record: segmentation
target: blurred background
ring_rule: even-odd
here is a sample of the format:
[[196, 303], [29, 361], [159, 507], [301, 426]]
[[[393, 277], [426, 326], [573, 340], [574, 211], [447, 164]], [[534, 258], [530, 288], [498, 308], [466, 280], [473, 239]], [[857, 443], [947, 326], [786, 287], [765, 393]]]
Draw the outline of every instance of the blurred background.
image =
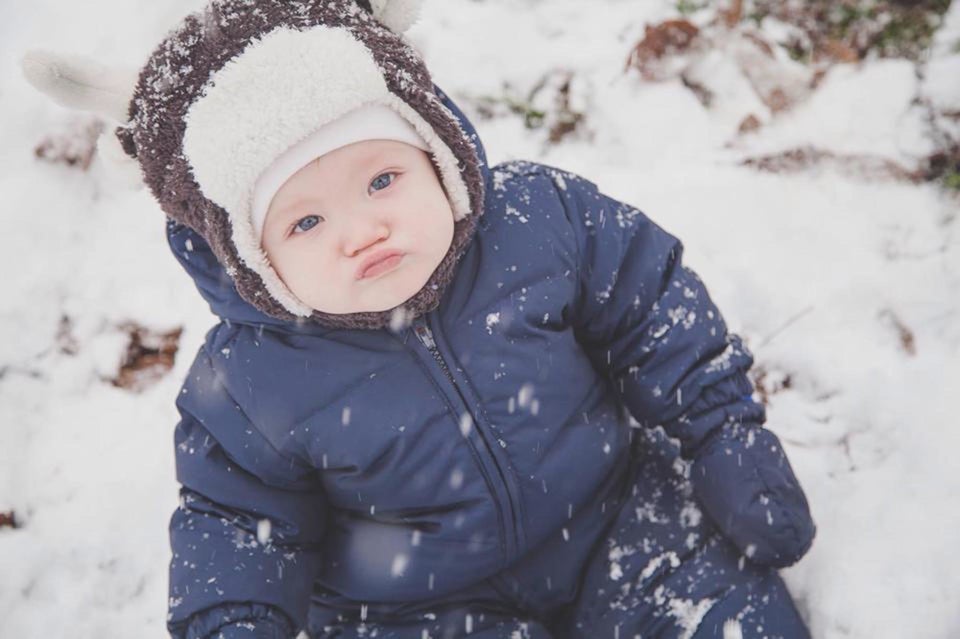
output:
[[[816, 638], [960, 637], [960, 477], [952, 470], [960, 434], [954, 401], [960, 390], [960, 5], [947, 1], [618, 0], [426, 0], [421, 20], [408, 34], [442, 87], [475, 122], [492, 164], [514, 159], [535, 160], [586, 176], [610, 195], [634, 204], [685, 243], [687, 263], [701, 275], [728, 322], [756, 355], [753, 382], [809, 496], [819, 533], [810, 555], [783, 574]], [[163, 214], [147, 190], [110, 171], [93, 150], [104, 122], [49, 102], [22, 79], [18, 58], [29, 48], [45, 48], [135, 70], [170, 27], [205, 3], [199, 0], [94, 0], [83, 2], [1, 0], [0, 10], [0, 469], [0, 637], [165, 637], [168, 520], [178, 500], [173, 465], [174, 398], [205, 333], [216, 321], [165, 245]]]

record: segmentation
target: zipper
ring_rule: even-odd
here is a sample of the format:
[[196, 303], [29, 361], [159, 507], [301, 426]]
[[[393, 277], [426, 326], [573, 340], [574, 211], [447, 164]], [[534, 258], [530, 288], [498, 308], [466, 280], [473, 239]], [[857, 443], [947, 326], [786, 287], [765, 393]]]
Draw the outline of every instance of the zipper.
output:
[[439, 365], [449, 381], [460, 393], [457, 385], [446, 363], [438, 349], [431, 330], [426, 324], [420, 323], [416, 323], [414, 329], [416, 334], [419, 339], [427, 348]]
[[433, 357], [449, 382], [460, 405], [461, 415], [465, 414], [470, 416], [476, 437], [483, 446], [477, 446], [468, 434], [467, 439], [481, 458], [487, 461], [494, 471], [481, 466], [492, 486], [505, 530], [503, 536], [506, 549], [506, 561], [511, 561], [516, 557], [520, 546], [517, 517], [511, 491], [506, 478], [506, 473], [499, 463], [490, 443], [497, 440], [496, 436], [485, 432], [486, 426], [482, 425], [482, 420], [471, 410], [459, 384], [455, 380], [437, 344], [427, 319], [417, 317], [413, 322], [413, 331], [421, 343]]

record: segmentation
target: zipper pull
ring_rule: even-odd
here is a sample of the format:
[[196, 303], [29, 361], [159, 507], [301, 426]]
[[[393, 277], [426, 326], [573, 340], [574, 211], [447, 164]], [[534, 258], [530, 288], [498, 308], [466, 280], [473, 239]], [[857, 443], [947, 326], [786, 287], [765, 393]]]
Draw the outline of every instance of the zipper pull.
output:
[[418, 321], [414, 328], [416, 334], [418, 338], [428, 349], [435, 350], [436, 348], [436, 344], [433, 338], [430, 328], [424, 323]]

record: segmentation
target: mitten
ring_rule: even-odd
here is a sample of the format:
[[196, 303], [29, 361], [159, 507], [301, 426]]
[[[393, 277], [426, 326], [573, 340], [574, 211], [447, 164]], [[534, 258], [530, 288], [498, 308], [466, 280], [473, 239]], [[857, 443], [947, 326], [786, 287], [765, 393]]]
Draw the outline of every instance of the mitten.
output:
[[813, 541], [816, 530], [805, 495], [775, 434], [759, 425], [739, 425], [725, 426], [696, 453], [691, 468], [691, 480], [703, 508], [725, 536], [753, 563], [780, 568], [794, 564], [807, 552]]

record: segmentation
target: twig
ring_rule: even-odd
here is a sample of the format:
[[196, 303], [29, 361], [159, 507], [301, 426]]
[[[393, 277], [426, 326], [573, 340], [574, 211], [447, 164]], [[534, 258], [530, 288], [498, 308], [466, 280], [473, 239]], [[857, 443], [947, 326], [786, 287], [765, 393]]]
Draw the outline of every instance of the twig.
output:
[[814, 306], [812, 304], [793, 316], [777, 329], [766, 337], [757, 345], [757, 349], [761, 348], [768, 344], [777, 336], [784, 331], [791, 325], [813, 310]]

